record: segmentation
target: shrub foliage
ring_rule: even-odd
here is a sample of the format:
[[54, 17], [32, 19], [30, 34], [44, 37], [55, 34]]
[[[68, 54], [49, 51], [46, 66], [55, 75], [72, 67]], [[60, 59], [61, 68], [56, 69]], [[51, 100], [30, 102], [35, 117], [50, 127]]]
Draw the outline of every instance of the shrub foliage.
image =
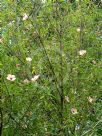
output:
[[101, 80], [102, 78], [102, 23], [102, 16], [101, 1], [95, 2], [91, 0], [80, 1], [73, 1], [57, 0], [53, 1], [49, 0], [48, 1], [34, 0], [2, 0], [1, 5], [1, 34], [0, 38], [1, 48], [0, 46], [1, 54], [1, 61], [0, 65], [1, 71], [1, 94], [0, 113], [1, 117], [0, 125], [1, 135], [4, 136], [59, 136], [101, 136], [102, 134], [102, 84]]

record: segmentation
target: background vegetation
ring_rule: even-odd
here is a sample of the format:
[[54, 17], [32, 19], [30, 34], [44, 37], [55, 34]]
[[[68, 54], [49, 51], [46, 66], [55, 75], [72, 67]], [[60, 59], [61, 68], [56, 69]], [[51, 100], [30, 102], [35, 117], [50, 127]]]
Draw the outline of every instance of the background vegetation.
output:
[[1, 11], [0, 15], [1, 19], [0, 24], [1, 35], [0, 40], [1, 61], [0, 65], [1, 71], [1, 77], [0, 118], [1, 118], [0, 125], [0, 135], [5, 136], [77, 136], [102, 136], [102, 16], [101, 1], [83, 0], [75, 1], [56, 0], [52, 1], [28, 0], [1, 0]]

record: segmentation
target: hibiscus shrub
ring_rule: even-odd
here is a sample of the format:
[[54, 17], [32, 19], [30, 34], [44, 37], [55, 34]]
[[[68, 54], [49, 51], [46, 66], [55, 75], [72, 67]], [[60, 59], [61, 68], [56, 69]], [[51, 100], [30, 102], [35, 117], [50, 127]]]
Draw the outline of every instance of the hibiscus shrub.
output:
[[2, 0], [1, 13], [1, 35], [0, 39], [1, 47], [1, 61], [0, 65], [1, 71], [1, 81], [2, 85], [1, 88], [0, 119], [1, 117], [0, 126], [0, 134], [3, 136], [58, 136], [102, 136], [102, 96], [101, 92], [102, 88], [102, 68], [101, 70], [102, 63], [101, 58], [102, 60], [102, 12], [101, 8], [92, 1], [88, 0], [82, 1], [76, 1], [70, 2], [62, 0], [49, 1], [31, 0], [26, 1], [14, 0], [15, 1], [9, 0], [8, 1]]

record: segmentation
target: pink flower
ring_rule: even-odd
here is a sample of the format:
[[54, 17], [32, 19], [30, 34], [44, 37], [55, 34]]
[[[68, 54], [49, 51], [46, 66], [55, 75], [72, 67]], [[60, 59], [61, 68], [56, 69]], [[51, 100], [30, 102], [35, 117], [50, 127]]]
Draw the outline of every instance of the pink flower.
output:
[[28, 16], [25, 12], [23, 15], [23, 19], [24, 21], [28, 19]]
[[86, 50], [80, 50], [79, 53], [80, 56], [84, 56], [86, 54]]
[[6, 79], [12, 81], [16, 80], [16, 79], [15, 75], [8, 74]]
[[78, 113], [76, 108], [72, 108], [71, 110], [72, 114], [77, 114]]
[[33, 82], [39, 79], [40, 75], [36, 75], [30, 80]]

